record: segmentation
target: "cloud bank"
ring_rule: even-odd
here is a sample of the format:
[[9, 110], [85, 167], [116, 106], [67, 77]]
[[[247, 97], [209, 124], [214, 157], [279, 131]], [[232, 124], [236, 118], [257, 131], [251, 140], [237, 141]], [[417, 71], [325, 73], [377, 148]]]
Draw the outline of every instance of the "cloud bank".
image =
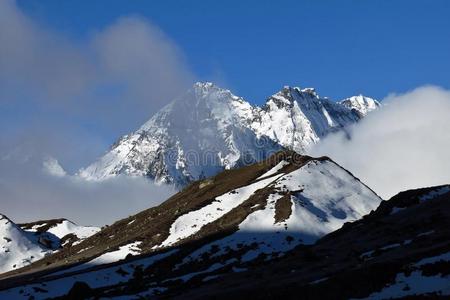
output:
[[28, 221], [46, 218], [66, 217], [85, 224], [104, 224], [159, 203], [174, 192], [170, 187], [156, 186], [143, 179], [131, 178], [119, 178], [99, 183], [85, 182], [66, 174], [64, 170], [58, 170], [60, 177], [42, 172], [42, 163], [46, 157], [56, 157], [70, 174], [87, 165], [99, 156], [121, 134], [129, 132], [145, 121], [157, 110], [187, 88], [193, 82], [193, 77], [177, 45], [156, 26], [147, 20], [137, 16], [124, 16], [106, 27], [92, 29], [86, 36], [75, 38], [46, 27], [24, 14], [13, 0], [1, 0], [0, 6], [0, 211], [17, 221]]
[[[100, 154], [98, 150], [93, 153], [84, 152], [79, 156], [80, 151], [75, 147], [95, 139], [94, 144], [101, 142], [103, 147], [95, 146], [104, 150], [120, 135], [128, 132], [140, 125], [164, 105], [185, 90], [194, 80], [180, 50], [159, 28], [147, 20], [137, 16], [124, 16], [104, 28], [91, 30], [85, 37], [74, 39], [66, 35], [50, 29], [23, 14], [13, 0], [0, 1], [0, 139], [4, 140], [21, 135], [43, 136], [40, 144], [48, 141], [48, 135], [54, 140], [63, 140], [60, 145], [64, 145], [70, 135], [71, 147], [65, 147], [64, 151], [49, 154], [56, 157], [66, 166], [77, 155], [79, 167], [88, 163]], [[71, 159], [64, 157], [67, 151], [73, 153]]]
[[397, 95], [391, 95], [382, 101], [384, 107], [378, 111], [371, 113], [362, 121], [349, 129], [350, 139], [341, 133], [329, 136], [311, 150], [314, 155], [328, 155], [353, 173], [385, 199], [389, 198], [402, 190], [450, 183], [450, 92], [439, 87], [427, 86], [418, 88], [408, 93]]
[[1, 213], [10, 217], [16, 222], [34, 221], [44, 219], [64, 217], [83, 225], [99, 225], [110, 224], [120, 219], [161, 203], [176, 191], [172, 187], [165, 185], [157, 185], [144, 178], [119, 177], [99, 182], [90, 182], [74, 176], [67, 175], [57, 163], [53, 160], [42, 161], [29, 158], [23, 161], [18, 161], [11, 157], [0, 159], [0, 171]]
[[137, 117], [141, 108], [145, 111], [146, 117], [175, 96], [192, 81], [192, 76], [177, 46], [157, 27], [148, 21], [138, 16], [128, 16], [120, 18], [114, 23], [99, 30], [93, 30], [84, 40], [73, 40], [60, 33], [51, 30], [35, 22], [22, 13], [12, 0], [0, 1], [0, 70], [1, 104], [12, 104], [20, 100], [22, 105], [31, 104], [42, 108], [58, 110], [63, 113], [85, 116], [97, 116], [100, 120], [113, 124], [121, 120], [112, 121], [110, 117], [119, 116], [127, 120]]

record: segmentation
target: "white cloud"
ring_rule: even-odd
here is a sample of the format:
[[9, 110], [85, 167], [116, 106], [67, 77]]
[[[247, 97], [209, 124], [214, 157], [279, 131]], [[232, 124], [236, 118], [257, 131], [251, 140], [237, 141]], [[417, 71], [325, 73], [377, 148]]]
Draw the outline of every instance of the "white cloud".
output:
[[128, 97], [141, 100], [148, 111], [154, 110], [154, 103], [151, 103], [149, 95], [153, 98], [153, 102], [163, 103], [177, 95], [177, 90], [180, 86], [184, 86], [192, 76], [184, 65], [182, 55], [175, 45], [160, 29], [140, 17], [124, 17], [93, 37], [93, 46], [99, 59], [100, 67], [106, 78], [114, 82], [120, 82], [126, 85], [129, 92]]
[[383, 101], [384, 107], [378, 111], [370, 114], [361, 122], [350, 128], [350, 141], [342, 133], [333, 135], [325, 139], [312, 150], [313, 155], [327, 155], [346, 168], [354, 174], [383, 197], [388, 198], [403, 190], [441, 184], [450, 183], [450, 92], [439, 87], [425, 86], [404, 94], [387, 96]]
[[75, 40], [63, 33], [50, 29], [27, 16], [19, 9], [14, 0], [0, 0], [0, 187], [1, 211], [16, 221], [35, 220], [46, 218], [66, 217], [82, 223], [104, 224], [157, 204], [174, 192], [168, 186], [156, 186], [144, 179], [120, 178], [99, 183], [87, 182], [65, 174], [65, 170], [53, 161], [45, 161], [45, 173], [42, 169], [43, 158], [56, 157], [69, 173], [87, 165], [103, 152], [120, 134], [133, 130], [157, 110], [184, 90], [194, 79], [177, 46], [154, 24], [137, 16], [122, 17], [106, 27]]
[[59, 163], [58, 160], [52, 157], [49, 157], [43, 161], [43, 171], [49, 175], [55, 176], [58, 177], [63, 177], [67, 175], [67, 173]]
[[34, 221], [43, 219], [64, 217], [83, 225], [99, 225], [110, 224], [120, 219], [159, 204], [175, 192], [172, 187], [165, 185], [157, 185], [145, 178], [119, 177], [99, 182], [86, 181], [76, 176], [65, 175], [60, 172], [55, 177], [55, 161], [47, 162], [43, 169], [41, 160], [30, 156], [27, 160], [17, 161], [14, 157], [0, 158], [0, 173], [1, 213], [11, 218], [16, 222]]
[[[6, 97], [0, 97], [0, 103], [7, 101], [38, 101], [38, 105], [57, 107], [56, 104], [87, 114], [89, 109], [95, 113], [110, 114], [119, 113], [123, 116], [123, 109], [127, 107], [131, 115], [144, 108], [148, 114], [170, 100], [192, 82], [193, 78], [178, 47], [156, 26], [147, 20], [136, 16], [123, 17], [99, 31], [92, 31], [87, 39], [75, 41], [30, 19], [20, 11], [13, 0], [0, 1], [0, 88], [12, 92]], [[21, 93], [17, 93], [18, 88], [22, 88]], [[34, 98], [28, 100], [24, 95]], [[5, 95], [4, 90], [0, 96]]]
[[[80, 134], [87, 133], [100, 138], [113, 132], [115, 137], [128, 132], [140, 125], [165, 104], [186, 90], [194, 80], [193, 76], [176, 44], [156, 26], [146, 19], [136, 16], [125, 16], [99, 30], [93, 30], [77, 40], [42, 25], [21, 12], [13, 0], [0, 1], [0, 135], [4, 136], [7, 131], [20, 132], [38, 131], [42, 133], [68, 131]], [[13, 119], [11, 113], [18, 115]]]

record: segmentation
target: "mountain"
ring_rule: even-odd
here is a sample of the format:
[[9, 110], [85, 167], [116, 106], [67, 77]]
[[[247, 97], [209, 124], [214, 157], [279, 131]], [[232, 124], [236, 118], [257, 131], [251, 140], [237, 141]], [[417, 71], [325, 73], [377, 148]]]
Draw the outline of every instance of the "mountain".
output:
[[38, 240], [31, 235], [25, 232], [5, 216], [0, 214], [0, 247], [1, 251], [0, 258], [0, 272], [6, 272], [13, 269], [22, 267], [29, 264], [33, 261], [42, 258], [47, 253], [49, 249], [40, 244]]
[[[314, 158], [300, 155], [292, 151], [281, 151], [258, 163], [237, 169], [227, 170], [213, 177], [195, 182], [160, 205], [119, 221], [77, 244], [69, 246], [22, 269], [1, 276], [0, 288], [9, 288], [0, 297], [27, 297], [32, 295], [35, 299], [61, 296], [73, 290], [97, 288], [109, 296], [141, 292], [145, 294], [159, 293], [169, 286], [183, 285], [202, 274], [240, 272], [252, 266], [282, 258], [299, 247], [313, 244], [318, 239], [350, 222], [357, 220], [377, 207], [382, 200], [371, 190], [351, 174], [327, 157]], [[21, 288], [12, 288], [18, 284]], [[112, 294], [105, 292], [111, 290]]]
[[206, 298], [221, 299], [239, 298], [268, 299], [433, 299], [449, 299], [450, 295], [450, 184], [401, 192], [387, 201], [383, 201], [377, 209], [356, 222], [346, 224], [340, 229], [321, 238], [314, 245], [296, 248], [290, 255], [271, 262], [259, 264], [241, 273], [231, 272], [224, 274], [211, 272], [207, 274], [197, 275], [197, 279], [176, 288], [169, 287], [164, 296], [173, 299], [202, 299]]
[[120, 138], [104, 156], [86, 168], [79, 171], [79, 176], [92, 180], [99, 180], [120, 174], [149, 177], [159, 182], [172, 183], [181, 188], [195, 180], [212, 176], [223, 170], [250, 164], [263, 159], [283, 148], [289, 149], [305, 154], [308, 149], [326, 135], [341, 129], [360, 120], [372, 107], [371, 99], [364, 97], [365, 101], [356, 101], [345, 100], [339, 104], [319, 96], [313, 89], [302, 89], [294, 87], [285, 87], [279, 92], [269, 98], [263, 107], [253, 106], [241, 98], [211, 83], [196, 83], [190, 90], [165, 106], [136, 131]]
[[42, 221], [25, 224], [16, 224], [9, 219], [5, 215], [0, 215], [0, 273], [20, 268], [30, 264], [58, 250], [62, 247], [71, 245], [84, 239], [98, 231], [99, 229], [95, 227], [82, 227], [64, 219]]
[[[80, 265], [64, 270], [60, 268], [7, 278], [0, 281], [0, 297], [7, 299], [40, 299], [59, 296], [69, 299], [102, 298], [123, 299], [157, 298], [166, 299], [228, 299], [232, 298], [277, 299], [448, 299], [450, 291], [450, 185], [404, 191], [387, 201], [382, 201], [378, 207], [357, 221], [344, 223], [342, 227], [320, 238], [313, 244], [300, 244], [274, 258], [260, 250], [257, 258], [246, 253], [264, 248], [253, 244], [248, 249], [246, 243], [233, 250], [227, 243], [212, 244], [233, 235], [212, 233], [209, 237], [182, 241], [174, 247], [156, 249], [148, 255], [130, 256], [123, 261], [82, 269]], [[260, 223], [261, 229], [249, 231], [246, 240], [251, 243], [258, 233], [264, 235], [266, 246], [273, 243], [272, 237], [278, 235], [277, 231], [269, 233], [265, 230], [267, 224]], [[284, 173], [277, 162], [274, 168], [267, 170], [257, 168], [264, 173], [261, 181], [274, 173], [273, 179]], [[149, 214], [133, 216], [134, 223]], [[269, 195], [266, 208], [257, 211], [266, 212], [271, 198]], [[229, 218], [225, 217], [220, 224], [225, 227]], [[261, 189], [253, 194], [260, 197]], [[214, 186], [212, 182], [202, 188]], [[306, 206], [301, 206], [307, 211], [312, 211]], [[194, 186], [200, 188], [201, 181]]]
[[37, 236], [40, 236], [44, 234], [50, 234], [55, 236], [59, 241], [59, 246], [64, 247], [71, 246], [78, 243], [101, 230], [99, 227], [91, 226], [84, 226], [78, 225], [71, 221], [63, 218], [59, 219], [55, 219], [37, 221], [35, 222], [18, 224], [21, 228], [27, 232], [32, 233]]
[[301, 89], [297, 87], [291, 87], [285, 86], [281, 91], [270, 97], [262, 108], [257, 110], [256, 116], [252, 122], [251, 126], [258, 135], [268, 137], [284, 147], [295, 151], [299, 153], [307, 153], [308, 149], [322, 138], [328, 134], [342, 129], [360, 120], [362, 115], [358, 112], [360, 108], [336, 103], [326, 98], [322, 98], [311, 88]]
[[378, 101], [368, 97], [361, 95], [357, 95], [359, 96], [355, 96], [339, 101], [338, 103], [348, 108], [356, 110], [361, 116], [366, 116], [368, 113], [381, 107], [381, 105]]

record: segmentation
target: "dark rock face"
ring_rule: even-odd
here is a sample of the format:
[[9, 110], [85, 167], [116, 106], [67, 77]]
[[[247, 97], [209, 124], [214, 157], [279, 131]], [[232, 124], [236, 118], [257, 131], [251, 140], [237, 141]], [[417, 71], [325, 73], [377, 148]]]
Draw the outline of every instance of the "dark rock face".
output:
[[93, 291], [87, 283], [83, 282], [75, 282], [73, 286], [70, 290], [66, 297], [66, 299], [71, 300], [77, 300], [86, 299], [90, 297], [95, 296], [94, 295]]

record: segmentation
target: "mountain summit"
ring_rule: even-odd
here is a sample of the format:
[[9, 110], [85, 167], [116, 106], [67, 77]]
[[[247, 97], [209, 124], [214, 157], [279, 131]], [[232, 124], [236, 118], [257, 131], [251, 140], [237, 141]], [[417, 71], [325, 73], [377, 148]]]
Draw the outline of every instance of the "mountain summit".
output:
[[330, 132], [334, 132], [358, 121], [372, 108], [370, 102], [347, 101], [340, 103], [336, 103], [326, 98], [322, 98], [311, 88], [286, 87], [270, 97], [262, 107], [254, 106], [229, 91], [209, 82], [198, 82], [184, 94], [165, 106], [135, 132], [121, 137], [103, 157], [78, 173], [80, 176], [91, 180], [99, 180], [122, 174], [148, 177], [158, 182], [170, 183], [182, 187], [194, 180], [215, 175], [223, 170], [250, 164], [263, 159], [284, 147], [301, 153], [306, 153], [310, 147]]
[[357, 95], [359, 96], [354, 96], [343, 100], [339, 102], [342, 105], [355, 110], [363, 116], [365, 116], [370, 112], [374, 110], [379, 108], [381, 105], [378, 101], [368, 97], [366, 97], [362, 95]]

